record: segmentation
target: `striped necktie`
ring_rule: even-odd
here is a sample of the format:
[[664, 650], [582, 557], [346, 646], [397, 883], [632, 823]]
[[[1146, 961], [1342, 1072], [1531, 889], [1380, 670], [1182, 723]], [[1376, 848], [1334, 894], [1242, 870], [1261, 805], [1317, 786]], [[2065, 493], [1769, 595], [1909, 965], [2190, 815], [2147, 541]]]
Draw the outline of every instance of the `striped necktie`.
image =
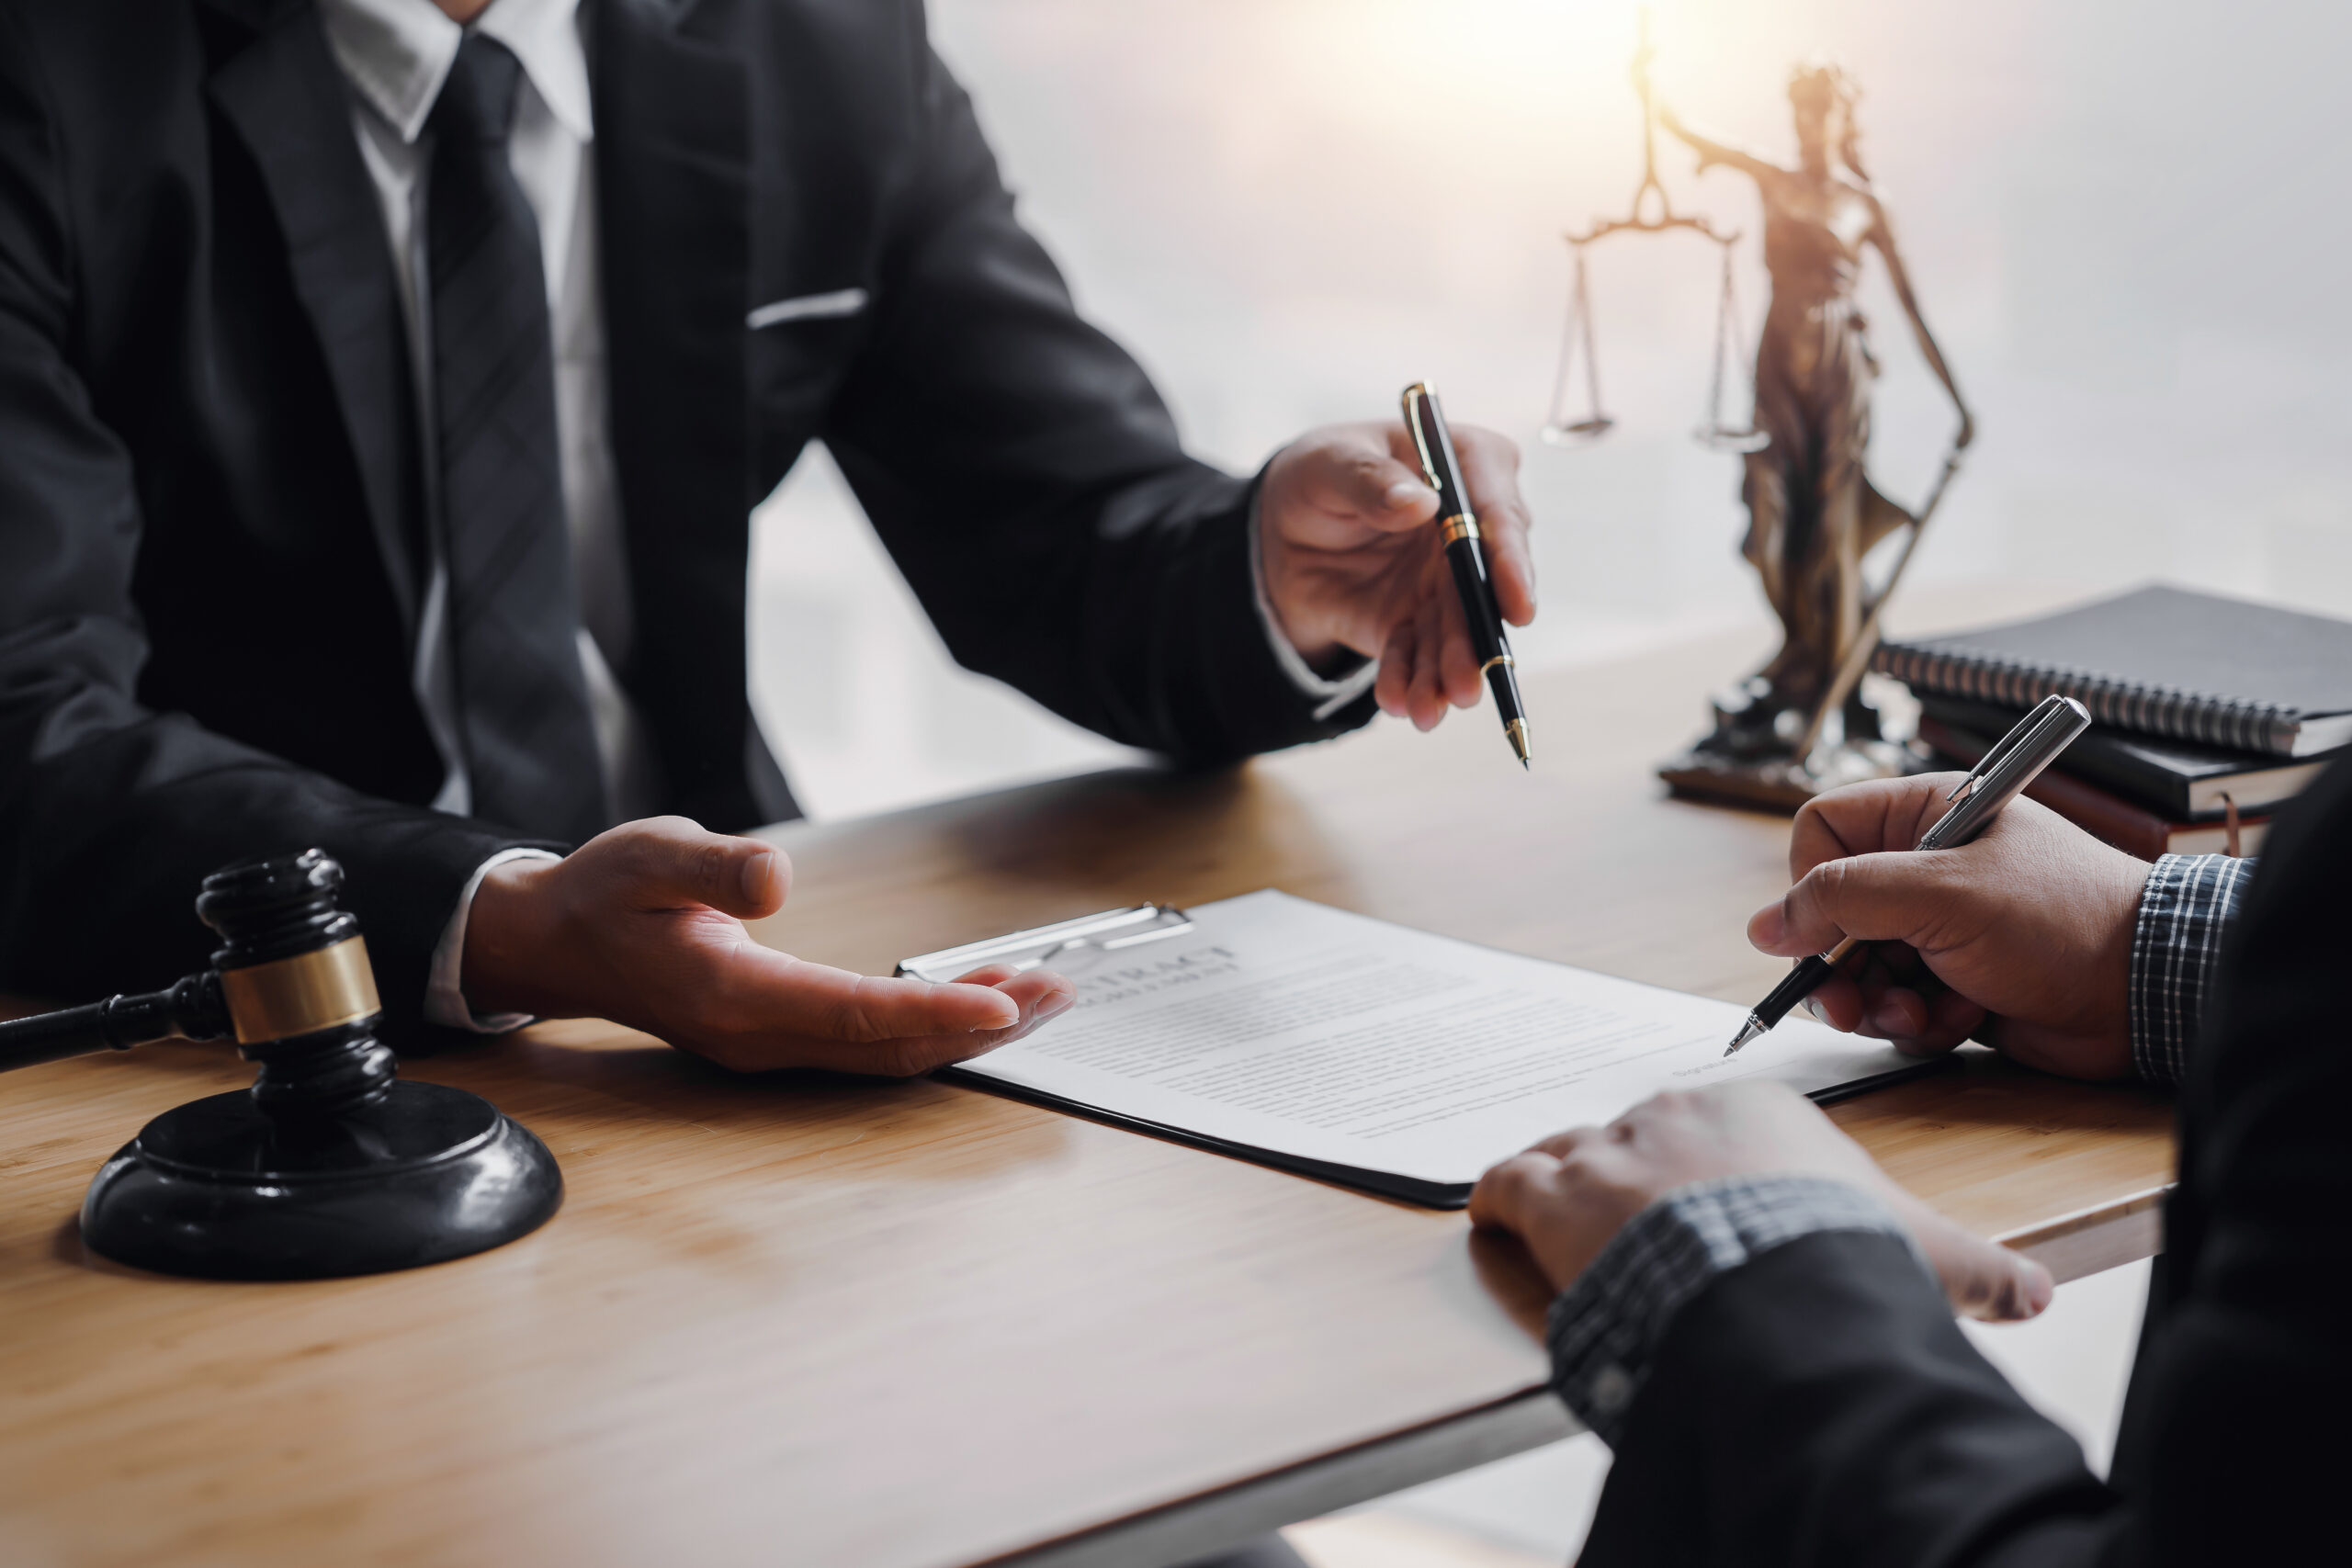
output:
[[495, 39], [468, 32], [426, 124], [434, 137], [425, 219], [442, 539], [448, 573], [448, 634], [460, 734], [476, 816], [525, 831], [580, 841], [608, 825], [609, 812], [576, 638], [579, 621], [560, 476], [549, 311], [537, 220], [509, 165], [508, 145], [521, 73], [520, 62]]

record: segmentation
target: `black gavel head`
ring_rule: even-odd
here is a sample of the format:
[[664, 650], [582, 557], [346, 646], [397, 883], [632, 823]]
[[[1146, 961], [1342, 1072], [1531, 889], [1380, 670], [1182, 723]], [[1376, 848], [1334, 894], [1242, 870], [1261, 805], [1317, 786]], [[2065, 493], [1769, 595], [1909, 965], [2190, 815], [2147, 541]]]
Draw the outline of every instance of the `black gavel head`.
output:
[[333, 1113], [383, 1096], [394, 1081], [394, 1056], [372, 1034], [381, 1007], [359, 921], [337, 902], [345, 876], [338, 863], [320, 850], [241, 863], [205, 878], [196, 911], [223, 940], [212, 958], [235, 1038], [244, 1055], [263, 1068], [251, 1092], [264, 1111], [284, 1118]]
[[458, 1258], [513, 1240], [545, 1223], [561, 1201], [561, 1175], [544, 1144], [478, 1096], [447, 1085], [398, 1080], [394, 1055], [373, 1032], [381, 1007], [358, 920], [339, 905], [343, 869], [322, 850], [231, 865], [205, 880], [197, 912], [222, 939], [214, 959], [219, 988], [241, 1052], [261, 1067], [252, 1089], [199, 1099], [158, 1117], [101, 1168], [83, 1205], [82, 1234], [91, 1248], [119, 1260], [166, 1272], [221, 1278], [308, 1278], [383, 1271]]
[[315, 847], [294, 854], [240, 862], [205, 877], [196, 906], [198, 917], [220, 935], [225, 944], [215, 955], [215, 966], [223, 969], [261, 964], [318, 951], [359, 934], [358, 921], [337, 902], [345, 878], [340, 863]]

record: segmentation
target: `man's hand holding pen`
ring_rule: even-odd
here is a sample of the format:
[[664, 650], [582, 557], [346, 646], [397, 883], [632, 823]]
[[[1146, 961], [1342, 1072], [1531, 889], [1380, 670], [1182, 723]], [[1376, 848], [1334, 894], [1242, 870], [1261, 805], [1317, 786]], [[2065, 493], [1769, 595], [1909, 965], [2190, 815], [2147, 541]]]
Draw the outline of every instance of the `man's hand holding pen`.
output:
[[2080, 1079], [2120, 1078], [2131, 1071], [2127, 998], [2132, 934], [2149, 864], [2092, 838], [2030, 799], [2017, 799], [1974, 842], [1929, 854], [1905, 852], [1938, 815], [1959, 775], [1945, 773], [1851, 785], [1819, 797], [1800, 811], [1791, 838], [1791, 891], [1749, 920], [1748, 939], [1763, 952], [1794, 958], [1824, 950], [1848, 935], [1870, 944], [1811, 995], [1815, 1013], [1838, 1029], [1887, 1040], [1912, 1055], [1930, 1055], [1952, 1049], [1996, 1015], [1998, 1049], [2029, 1066]]
[[[1441, 722], [1448, 706], [1475, 707], [1484, 691], [1477, 660], [1434, 521], [1439, 499], [1425, 480], [1412, 440], [1401, 423], [1337, 425], [1310, 433], [1277, 455], [1266, 472], [1260, 504], [1261, 569], [1269, 599], [1284, 633], [1312, 668], [1325, 668], [1351, 653], [1382, 661], [1374, 694], [1383, 710], [1428, 730]], [[1530, 625], [1536, 610], [1527, 511], [1517, 486], [1518, 448], [1499, 434], [1466, 425], [1453, 432], [1464, 478], [1484, 535], [1498, 603], [1507, 623]]]

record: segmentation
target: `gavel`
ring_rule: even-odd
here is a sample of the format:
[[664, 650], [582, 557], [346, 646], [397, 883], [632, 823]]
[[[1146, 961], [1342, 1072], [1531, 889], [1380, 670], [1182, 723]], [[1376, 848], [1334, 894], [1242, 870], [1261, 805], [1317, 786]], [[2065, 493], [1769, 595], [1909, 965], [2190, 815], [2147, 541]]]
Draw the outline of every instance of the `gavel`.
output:
[[358, 920], [337, 902], [345, 874], [322, 850], [238, 863], [204, 879], [196, 912], [222, 939], [210, 967], [165, 987], [0, 1024], [0, 1070], [169, 1039], [233, 1039], [260, 1072], [251, 1088], [194, 1101], [157, 1117], [99, 1169], [81, 1209], [84, 1242], [107, 1258], [159, 1271], [214, 1278], [284, 1279], [369, 1273], [447, 1260], [510, 1242], [542, 1224], [561, 1202], [561, 1174], [542, 1142], [477, 1096], [450, 1087], [399, 1079], [394, 1055], [373, 1033], [381, 1008]]

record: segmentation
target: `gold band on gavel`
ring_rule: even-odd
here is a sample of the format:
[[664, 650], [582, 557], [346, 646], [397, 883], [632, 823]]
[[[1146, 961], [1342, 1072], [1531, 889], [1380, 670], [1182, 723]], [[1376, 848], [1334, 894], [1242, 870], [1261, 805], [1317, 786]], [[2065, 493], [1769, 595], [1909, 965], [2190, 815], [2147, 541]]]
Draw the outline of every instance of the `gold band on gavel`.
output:
[[288, 1038], [365, 1020], [382, 1010], [363, 936], [356, 935], [312, 953], [220, 972], [222, 992], [239, 1044]]
[[1480, 530], [1474, 515], [1465, 513], [1453, 514], [1443, 520], [1441, 525], [1444, 544], [1449, 545], [1465, 537], [1476, 540], [1480, 537]]

